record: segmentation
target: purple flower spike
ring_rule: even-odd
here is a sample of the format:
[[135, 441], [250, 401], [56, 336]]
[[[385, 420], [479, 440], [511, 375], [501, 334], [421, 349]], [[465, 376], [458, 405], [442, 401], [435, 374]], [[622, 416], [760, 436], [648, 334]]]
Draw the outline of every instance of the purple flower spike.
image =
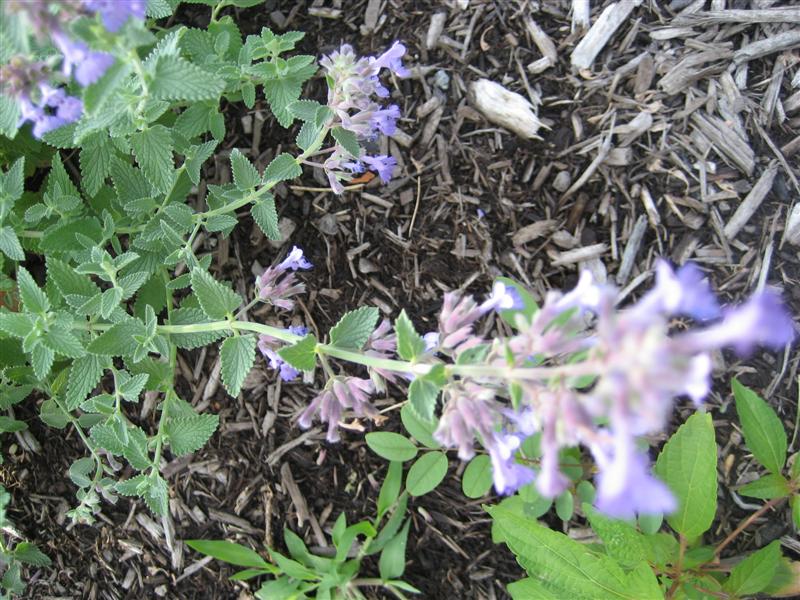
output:
[[137, 20], [144, 20], [146, 13], [146, 0], [83, 0], [84, 6], [89, 10], [100, 13], [102, 21], [106, 29], [111, 32], [117, 32], [125, 23], [129, 18], [133, 18]]
[[338, 424], [345, 409], [351, 409], [356, 417], [376, 417], [379, 413], [369, 401], [369, 397], [375, 390], [373, 383], [369, 380], [351, 377], [335, 378], [329, 388], [320, 393], [303, 412], [297, 423], [303, 428], [309, 428], [313, 422], [313, 418], [318, 412], [321, 421], [328, 424], [328, 430], [326, 438], [331, 443], [339, 441]]
[[310, 269], [314, 266], [304, 257], [302, 250], [295, 245], [287, 256], [278, 266], [280, 268], [284, 270], [289, 270], [296, 271], [300, 269]]
[[396, 105], [391, 105], [385, 109], [374, 110], [370, 122], [373, 129], [380, 131], [383, 135], [393, 135], [396, 131], [396, 122], [400, 117], [400, 108]]
[[114, 57], [106, 53], [91, 51], [87, 45], [82, 42], [71, 39], [61, 32], [57, 32], [52, 35], [53, 42], [63, 55], [62, 72], [67, 77], [74, 76], [76, 80], [83, 88], [99, 80], [114, 61]]
[[82, 116], [83, 106], [81, 99], [71, 96], [67, 96], [63, 88], [55, 88], [46, 83], [39, 83], [40, 100], [36, 105], [26, 96], [21, 97], [19, 103], [21, 115], [20, 125], [29, 120], [33, 125], [33, 134], [38, 140], [47, 133], [69, 123], [76, 121]]
[[[283, 344], [279, 340], [267, 335], [259, 335], [258, 348], [267, 361], [271, 368], [278, 371], [282, 380], [286, 381], [290, 381], [294, 379], [299, 375], [299, 371], [283, 360], [278, 353], [278, 348]], [[305, 335], [307, 329], [303, 327], [289, 327], [289, 331], [298, 335]]]
[[381, 155], [372, 157], [366, 155], [361, 157], [361, 160], [369, 166], [372, 170], [376, 171], [383, 182], [388, 183], [391, 179], [397, 163], [394, 157]]
[[401, 60], [406, 52], [406, 47], [398, 41], [395, 41], [393, 45], [381, 55], [371, 60], [371, 66], [390, 69], [396, 76], [404, 78], [410, 76], [410, 71], [404, 67]]
[[487, 449], [491, 458], [494, 487], [498, 494], [505, 495], [513, 493], [523, 486], [533, 481], [535, 476], [532, 470], [520, 464], [515, 461], [515, 454], [521, 443], [518, 436], [512, 434], [498, 435], [490, 443]]
[[655, 313], [666, 315], [687, 315], [701, 322], [717, 318], [721, 315], [720, 307], [703, 273], [695, 264], [688, 263], [675, 272], [666, 260], [659, 260], [656, 265], [656, 286], [641, 298], [634, 310], [643, 320], [653, 319]]

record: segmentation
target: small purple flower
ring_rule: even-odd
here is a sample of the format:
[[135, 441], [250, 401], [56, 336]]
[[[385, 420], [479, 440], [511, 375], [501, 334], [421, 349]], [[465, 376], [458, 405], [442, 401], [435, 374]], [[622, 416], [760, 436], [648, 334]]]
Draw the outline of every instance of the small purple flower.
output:
[[720, 316], [720, 307], [708, 283], [701, 270], [694, 263], [689, 263], [680, 268], [676, 273], [664, 259], [656, 262], [656, 286], [642, 297], [633, 310], [644, 319], [652, 318], [652, 313], [656, 312], [666, 315], [687, 315], [699, 321], [704, 321], [714, 319]]
[[62, 72], [67, 77], [73, 76], [82, 87], [86, 87], [99, 80], [114, 61], [114, 57], [107, 53], [91, 51], [85, 43], [71, 39], [59, 31], [52, 34], [53, 42], [63, 55]]
[[492, 310], [518, 310], [524, 308], [524, 303], [519, 293], [515, 288], [497, 280], [493, 285], [492, 291], [490, 296], [481, 306], [481, 310], [485, 312]]
[[314, 417], [318, 412], [321, 421], [328, 424], [326, 440], [332, 443], [339, 441], [338, 424], [345, 409], [351, 409], [356, 417], [368, 417], [373, 418], [378, 415], [378, 411], [373, 407], [369, 400], [370, 395], [376, 391], [371, 380], [352, 377], [338, 377], [333, 379], [329, 386], [316, 397], [303, 412], [298, 420], [300, 427], [306, 429], [311, 426]]
[[125, 23], [130, 18], [138, 20], [144, 20], [146, 13], [146, 0], [83, 0], [84, 6], [89, 10], [100, 13], [104, 25], [107, 30], [111, 32], [117, 32]]
[[371, 157], [366, 155], [361, 157], [361, 160], [369, 166], [373, 170], [377, 172], [380, 178], [384, 183], [388, 183], [392, 177], [394, 168], [396, 167], [397, 163], [394, 157], [382, 155]]
[[444, 349], [462, 351], [480, 344], [482, 340], [473, 333], [473, 325], [484, 313], [471, 296], [460, 297], [457, 293], [452, 292], [444, 295], [443, 305], [439, 317], [439, 347]]
[[40, 83], [39, 87], [40, 101], [35, 104], [24, 94], [20, 99], [19, 104], [21, 117], [20, 125], [29, 120], [33, 125], [33, 134], [38, 140], [47, 133], [69, 123], [76, 121], [82, 116], [83, 106], [81, 99], [71, 96], [67, 96], [63, 88], [55, 88], [46, 83]]
[[385, 109], [381, 109], [375, 110], [372, 114], [370, 122], [371, 126], [385, 135], [393, 135], [396, 130], [396, 122], [400, 117], [400, 108], [396, 105], [391, 105]]
[[392, 71], [398, 77], [404, 78], [410, 76], [410, 71], [404, 67], [401, 60], [406, 52], [406, 47], [398, 41], [395, 41], [394, 44], [381, 55], [379, 57], [371, 59], [370, 63], [372, 67], [382, 68], [386, 68]]
[[430, 352], [438, 348], [440, 336], [439, 332], [434, 331], [426, 333], [422, 336], [425, 343], [425, 351]]
[[303, 251], [297, 246], [293, 246], [287, 257], [278, 265], [279, 269], [296, 271], [300, 269], [310, 269], [314, 266], [304, 257]]
[[515, 454], [521, 443], [518, 436], [511, 434], [498, 434], [489, 443], [487, 449], [491, 459], [494, 488], [498, 494], [505, 495], [513, 493], [523, 486], [533, 481], [535, 477], [532, 470], [515, 461]]
[[[271, 368], [278, 371], [281, 378], [285, 381], [290, 381], [294, 379], [299, 375], [299, 371], [286, 362], [278, 353], [278, 349], [283, 343], [279, 340], [268, 335], [263, 334], [259, 336], [258, 344], [258, 348], [267, 361]], [[291, 327], [287, 328], [294, 334], [304, 336], [307, 332], [306, 327]]]

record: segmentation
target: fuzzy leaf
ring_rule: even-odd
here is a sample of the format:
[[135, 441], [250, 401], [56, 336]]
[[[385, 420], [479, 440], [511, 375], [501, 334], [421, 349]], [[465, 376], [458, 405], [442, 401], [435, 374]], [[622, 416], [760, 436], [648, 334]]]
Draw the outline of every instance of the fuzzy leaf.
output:
[[134, 354], [138, 345], [134, 337], [144, 337], [146, 334], [146, 329], [144, 323], [137, 319], [128, 319], [112, 326], [88, 345], [87, 350], [94, 354], [112, 356], [130, 356]]
[[340, 348], [357, 351], [361, 349], [375, 329], [379, 316], [379, 310], [375, 307], [363, 307], [346, 313], [330, 331], [330, 345]]
[[241, 305], [242, 301], [241, 297], [235, 292], [223, 284], [217, 281], [206, 271], [200, 268], [194, 268], [191, 275], [192, 288], [204, 312], [212, 319], [223, 319]]
[[38, 286], [33, 278], [27, 270], [23, 267], [19, 267], [17, 274], [17, 282], [19, 290], [20, 298], [27, 312], [36, 313], [46, 313], [50, 308], [50, 303], [43, 291]]
[[170, 418], [165, 427], [172, 452], [176, 456], [187, 454], [195, 451], [201, 448], [213, 434], [216, 430], [219, 422], [219, 415], [209, 414], [203, 414], [184, 417]]
[[[170, 338], [175, 345], [181, 348], [190, 349], [201, 347], [213, 343], [225, 335], [224, 331], [207, 331], [205, 332], [174, 334], [170, 334]], [[174, 310], [170, 316], [169, 325], [182, 325], [197, 324], [210, 322], [203, 310], [197, 308], [187, 307]]]
[[309, 334], [293, 345], [280, 349], [278, 352], [279, 356], [290, 365], [296, 369], [309, 372], [313, 370], [316, 365], [316, 352], [317, 340], [313, 334]]
[[185, 60], [172, 56], [163, 56], [158, 59], [155, 68], [155, 77], [151, 86], [150, 91], [154, 98], [165, 100], [182, 100], [187, 101], [214, 100], [218, 99], [225, 87], [224, 80], [208, 72]]
[[261, 181], [261, 177], [257, 170], [248, 159], [242, 154], [237, 147], [230, 153], [230, 160], [234, 182], [237, 188], [241, 191], [252, 190]]
[[655, 473], [666, 482], [678, 501], [678, 508], [667, 520], [671, 527], [688, 538], [692, 539], [707, 531], [713, 521], [717, 505], [717, 450], [711, 415], [707, 413], [694, 413], [672, 436], [661, 451], [655, 466]]
[[161, 125], [155, 125], [145, 130], [134, 133], [130, 138], [131, 147], [138, 163], [143, 173], [147, 179], [155, 188], [164, 193], [168, 192], [175, 178], [174, 165], [172, 150], [172, 137], [168, 129]]
[[255, 359], [256, 338], [252, 335], [242, 335], [226, 338], [220, 346], [221, 372], [223, 382], [229, 394], [234, 397], [238, 395], [245, 379], [252, 367]]
[[297, 178], [302, 174], [302, 170], [300, 166], [296, 161], [295, 157], [287, 153], [281, 153], [273, 159], [264, 171], [263, 179], [263, 183], [276, 182]]
[[397, 341], [397, 351], [399, 356], [404, 360], [411, 361], [415, 360], [425, 352], [425, 341], [416, 331], [411, 321], [403, 308], [394, 325]]
[[0, 227], [0, 251], [10, 258], [11, 260], [22, 261], [25, 259], [25, 255], [16, 233], [10, 226]]
[[787, 438], [783, 425], [774, 410], [752, 390], [744, 386], [734, 378], [732, 385], [737, 412], [740, 418], [746, 444], [758, 461], [774, 474], [780, 474], [785, 463], [787, 450]]
[[251, 214], [255, 222], [266, 236], [271, 240], [279, 240], [281, 237], [278, 221], [278, 216], [276, 211], [274, 198], [272, 195], [268, 195], [252, 205], [251, 210]]

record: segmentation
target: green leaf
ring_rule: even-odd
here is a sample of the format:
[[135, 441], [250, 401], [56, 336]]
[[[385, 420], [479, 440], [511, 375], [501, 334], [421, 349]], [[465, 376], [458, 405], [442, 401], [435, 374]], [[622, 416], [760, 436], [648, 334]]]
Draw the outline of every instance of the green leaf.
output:
[[296, 369], [309, 372], [315, 368], [316, 364], [316, 352], [317, 340], [313, 334], [309, 334], [293, 345], [280, 349], [278, 352], [279, 356], [290, 365]]
[[602, 540], [607, 553], [625, 568], [632, 568], [649, 558], [649, 545], [644, 535], [640, 533], [631, 525], [625, 521], [607, 517], [588, 504], [583, 504], [582, 508], [590, 523], [593, 530]]
[[33, 544], [28, 542], [21, 542], [15, 546], [13, 553], [14, 558], [19, 561], [24, 563], [43, 567], [47, 567], [51, 565], [51, 560]]
[[63, 429], [69, 422], [69, 417], [58, 405], [53, 398], [49, 398], [42, 403], [39, 414], [40, 418], [43, 422], [51, 427], [58, 429]]
[[462, 477], [462, 490], [466, 497], [473, 499], [485, 496], [491, 488], [493, 481], [491, 461], [489, 455], [477, 455], [467, 464]]
[[792, 518], [795, 531], [800, 530], [800, 494], [796, 494], [792, 496], [790, 503], [791, 504]]
[[394, 325], [397, 341], [397, 351], [400, 357], [404, 360], [411, 361], [415, 360], [423, 354], [425, 350], [425, 341], [416, 331], [411, 321], [403, 308]]
[[52, 328], [42, 334], [40, 341], [48, 348], [58, 354], [71, 358], [77, 358], [84, 355], [85, 351], [83, 346], [76, 336], [67, 330]]
[[39, 380], [44, 380], [50, 371], [55, 357], [54, 352], [42, 344], [38, 344], [33, 349], [31, 353], [31, 363], [34, 369], [34, 373]]
[[740, 418], [746, 444], [758, 461], [770, 471], [775, 474], [780, 474], [785, 463], [787, 450], [787, 437], [782, 423], [772, 408], [752, 390], [744, 386], [734, 379], [732, 385], [737, 412]]
[[380, 315], [377, 307], [362, 307], [353, 311], [346, 313], [330, 331], [330, 344], [338, 348], [357, 351], [361, 349], [375, 329]]
[[93, 283], [89, 277], [76, 273], [75, 269], [70, 266], [66, 263], [52, 256], [47, 256], [47, 269], [48, 285], [52, 282], [56, 287], [62, 296], [66, 297], [72, 295], [76, 295], [89, 297], [93, 296], [100, 291], [96, 284]]
[[732, 570], [729, 578], [723, 585], [723, 589], [739, 597], [755, 594], [762, 591], [769, 585], [779, 566], [781, 558], [781, 547], [779, 539], [753, 553], [736, 565]]
[[430, 377], [430, 373], [425, 375], [416, 377], [410, 384], [408, 389], [409, 405], [420, 419], [428, 422], [433, 421], [438, 396], [442, 386], [439, 382], [436, 377]]
[[408, 535], [411, 523], [411, 519], [407, 519], [401, 531], [387, 543], [380, 555], [379, 564], [379, 569], [380, 577], [385, 580], [401, 577], [405, 569], [405, 560]]
[[401, 408], [401, 418], [403, 425], [408, 433], [415, 439], [427, 448], [436, 449], [441, 447], [441, 444], [432, 437], [437, 425], [435, 421], [425, 421], [420, 418], [408, 403]]
[[156, 63], [155, 70], [155, 77], [150, 88], [150, 92], [155, 99], [192, 101], [207, 100], [218, 100], [225, 86], [224, 80], [208, 72], [185, 60], [172, 56], [160, 56]]
[[406, 477], [406, 488], [411, 496], [421, 496], [435, 489], [444, 478], [447, 472], [448, 464], [446, 455], [442, 452], [428, 452], [417, 459], [411, 467]]
[[402, 485], [403, 470], [401, 461], [391, 461], [388, 470], [381, 487], [377, 503], [377, 507], [378, 519], [380, 520], [385, 512], [392, 506], [399, 496]]
[[237, 147], [230, 153], [230, 160], [234, 182], [237, 188], [241, 191], [253, 190], [261, 181], [261, 177], [257, 170], [248, 159], [242, 154]]
[[523, 503], [513, 496], [497, 506], [485, 507], [493, 518], [493, 536], [505, 542], [518, 558], [518, 562], [525, 568], [531, 578], [557, 598], [568, 598], [572, 600], [618, 599], [637, 600], [663, 598], [651, 569], [644, 565], [650, 572], [650, 579], [640, 583], [640, 575], [629, 577], [612, 558], [596, 554], [586, 545], [571, 539], [562, 533], [551, 530], [524, 514]]
[[91, 353], [100, 355], [115, 356], [132, 356], [138, 347], [135, 337], [146, 337], [146, 330], [143, 322], [137, 319], [128, 319], [112, 326], [88, 345], [87, 350]]
[[251, 215], [256, 223], [269, 240], [279, 240], [281, 236], [275, 204], [274, 197], [269, 195], [253, 204], [251, 208]]
[[528, 577], [508, 584], [507, 589], [513, 600], [562, 600], [562, 597], [551, 592], [534, 579]]
[[0, 134], [10, 139], [14, 139], [18, 130], [20, 114], [19, 106], [16, 100], [6, 95], [0, 94]]
[[782, 475], [776, 474], [768, 474], [760, 478], [744, 485], [738, 489], [738, 494], [761, 499], [770, 499], [788, 496], [791, 494], [791, 488], [788, 481]]
[[42, 314], [50, 310], [50, 304], [44, 292], [40, 289], [31, 275], [25, 268], [20, 266], [17, 272], [17, 282], [19, 290], [20, 298], [27, 312]]
[[9, 416], [0, 415], [0, 432], [9, 433], [21, 431], [27, 429], [27, 425], [25, 422], [8, 417]]
[[200, 268], [193, 268], [191, 275], [192, 288], [204, 312], [212, 319], [224, 319], [242, 304], [242, 300], [240, 296], [222, 283], [218, 282], [206, 271]]
[[238, 223], [238, 219], [231, 215], [222, 214], [218, 215], [213, 215], [208, 218], [205, 223], [205, 227], [208, 232], [229, 231]]
[[122, 455], [124, 451], [125, 445], [118, 435], [114, 426], [110, 424], [97, 424], [90, 429], [90, 437], [95, 444], [115, 455]]
[[226, 338], [220, 346], [221, 374], [223, 382], [229, 394], [234, 397], [238, 396], [242, 385], [253, 365], [255, 358], [256, 337], [252, 335], [242, 335]]
[[186, 540], [185, 543], [191, 548], [201, 553], [234, 565], [246, 567], [269, 569], [270, 565], [259, 555], [251, 549], [238, 544], [221, 540]]
[[698, 537], [710, 527], [716, 512], [717, 502], [717, 449], [711, 415], [707, 413], [694, 413], [672, 436], [661, 451], [655, 466], [655, 472], [670, 488], [675, 495], [678, 502], [678, 509], [666, 519], [673, 529], [690, 539]]
[[93, 482], [89, 474], [95, 469], [95, 460], [91, 457], [83, 457], [73, 462], [69, 467], [68, 474], [73, 483], [80, 488], [88, 487]]
[[[181, 348], [190, 349], [201, 347], [213, 343], [225, 335], [224, 331], [205, 331], [207, 332], [170, 334], [170, 340], [177, 346]], [[173, 310], [169, 322], [170, 325], [185, 325], [206, 323], [210, 322], [207, 316], [201, 309], [189, 307]]]
[[167, 421], [165, 428], [173, 455], [178, 456], [194, 452], [202, 447], [217, 429], [219, 421], [218, 415], [210, 414], [204, 414], [185, 417], [171, 418]]
[[143, 473], [122, 481], [118, 481], [114, 486], [115, 491], [124, 496], [142, 496], [149, 485], [148, 481], [149, 477]]
[[293, 116], [288, 107], [293, 103], [298, 100], [302, 89], [302, 80], [298, 81], [297, 77], [291, 76], [280, 79], [269, 79], [263, 81], [263, 87], [264, 93], [272, 111], [278, 121], [282, 127], [287, 128], [293, 123]]
[[83, 95], [84, 110], [87, 115], [95, 116], [100, 115], [106, 106], [112, 99], [116, 100], [118, 91], [127, 78], [130, 74], [132, 69], [130, 62], [122, 60], [117, 60], [109, 67], [100, 79], [86, 88]]
[[407, 461], [413, 459], [417, 454], [417, 448], [409, 439], [399, 434], [392, 432], [372, 432], [365, 435], [365, 440], [369, 448], [382, 457], [391, 461]]
[[346, 130], [341, 127], [336, 127], [331, 130], [331, 133], [335, 140], [351, 155], [355, 158], [359, 158], [361, 153], [361, 149], [356, 136], [353, 132]]
[[273, 159], [264, 171], [263, 180], [264, 184], [297, 178], [302, 174], [302, 169], [293, 156], [287, 153], [281, 153]]
[[102, 186], [105, 180], [111, 174], [111, 160], [113, 156], [113, 146], [108, 135], [104, 132], [99, 132], [88, 137], [83, 143], [81, 147], [79, 160], [82, 178], [81, 185], [89, 196], [95, 196]]
[[318, 102], [311, 100], [299, 100], [290, 104], [289, 109], [293, 116], [305, 122], [314, 121], [318, 110], [321, 106]]
[[159, 474], [155, 473], [148, 476], [147, 481], [148, 485], [143, 492], [142, 496], [149, 509], [155, 514], [159, 516], [165, 516], [168, 511], [168, 487], [166, 482]]
[[24, 313], [20, 313], [0, 312], [0, 331], [4, 332], [12, 336], [19, 338], [25, 338], [30, 334], [34, 326], [34, 318]]
[[147, 436], [143, 430], [136, 426], [128, 428], [128, 441], [123, 450], [123, 455], [136, 470], [145, 470], [151, 466], [151, 462], [147, 446]]
[[19, 261], [25, 260], [25, 255], [16, 233], [10, 226], [5, 226], [0, 229], [0, 251], [1, 251], [12, 260]]
[[145, 130], [134, 133], [130, 138], [131, 147], [138, 163], [143, 173], [147, 179], [155, 188], [164, 193], [168, 192], [175, 178], [173, 153], [172, 152], [173, 145], [172, 138], [168, 129], [161, 125], [155, 125]]

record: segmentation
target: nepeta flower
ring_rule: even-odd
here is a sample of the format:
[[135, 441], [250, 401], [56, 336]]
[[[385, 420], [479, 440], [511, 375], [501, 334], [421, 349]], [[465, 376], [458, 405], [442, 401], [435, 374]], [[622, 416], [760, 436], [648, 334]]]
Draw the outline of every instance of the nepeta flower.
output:
[[473, 325], [484, 313], [471, 296], [460, 297], [457, 293], [450, 293], [444, 295], [443, 304], [439, 319], [439, 330], [440, 334], [439, 343], [439, 348], [460, 352], [480, 344], [482, 340], [473, 334]]
[[114, 62], [114, 57], [107, 53], [92, 51], [85, 43], [71, 39], [59, 31], [52, 34], [52, 40], [63, 55], [62, 72], [67, 77], [74, 76], [75, 80], [83, 87], [90, 85], [100, 79], [106, 71]]
[[294, 302], [289, 297], [305, 292], [305, 284], [297, 280], [295, 273], [298, 269], [310, 269], [313, 265], [303, 257], [302, 250], [294, 246], [287, 257], [277, 265], [267, 268], [260, 276], [256, 277], [255, 284], [258, 296], [262, 301], [268, 301], [274, 305], [289, 311], [294, 307]]
[[485, 312], [492, 310], [518, 310], [525, 307], [519, 292], [513, 287], [502, 282], [498, 281], [493, 284], [492, 291], [490, 297], [481, 305], [481, 309]]
[[373, 157], [364, 155], [360, 158], [364, 162], [373, 170], [377, 172], [379, 176], [384, 183], [387, 183], [392, 179], [393, 171], [397, 163], [394, 157], [382, 155]]
[[356, 417], [374, 417], [379, 414], [369, 401], [369, 396], [376, 391], [371, 380], [352, 377], [336, 377], [329, 384], [309, 405], [303, 412], [298, 421], [299, 426], [306, 429], [311, 426], [314, 417], [318, 412], [321, 421], [328, 424], [326, 439], [331, 443], [339, 441], [338, 422], [346, 409], [351, 409]]
[[377, 58], [370, 58], [370, 63], [373, 67], [386, 68], [392, 71], [396, 76], [404, 78], [409, 76], [410, 72], [402, 65], [402, 57], [406, 54], [406, 49], [404, 45], [396, 40], [390, 48]]
[[[278, 353], [278, 350], [284, 343], [273, 337], [265, 334], [259, 335], [258, 347], [262, 354], [268, 362], [271, 368], [279, 371], [280, 377], [285, 381], [289, 381], [294, 379], [299, 375], [299, 371], [282, 359]], [[297, 326], [291, 326], [287, 329], [296, 335], [301, 336], [307, 335], [308, 331], [307, 327]]]
[[[367, 340], [364, 355], [380, 358], [393, 358], [396, 350], [396, 336], [392, 329], [391, 322], [387, 319], [383, 319], [377, 328], [372, 333]], [[381, 392], [385, 391], [385, 380], [396, 383], [399, 373], [375, 367], [369, 369], [371, 378], [377, 391]]]
[[90, 10], [99, 13], [106, 29], [111, 32], [116, 32], [131, 18], [138, 20], [143, 20], [146, 15], [146, 0], [83, 0], [84, 6]]
[[30, 121], [33, 125], [33, 136], [39, 139], [48, 132], [79, 119], [83, 111], [83, 104], [79, 98], [67, 95], [63, 88], [54, 88], [46, 83], [39, 83], [39, 102], [33, 102], [27, 95], [23, 95], [19, 101], [21, 118], [20, 124]]

